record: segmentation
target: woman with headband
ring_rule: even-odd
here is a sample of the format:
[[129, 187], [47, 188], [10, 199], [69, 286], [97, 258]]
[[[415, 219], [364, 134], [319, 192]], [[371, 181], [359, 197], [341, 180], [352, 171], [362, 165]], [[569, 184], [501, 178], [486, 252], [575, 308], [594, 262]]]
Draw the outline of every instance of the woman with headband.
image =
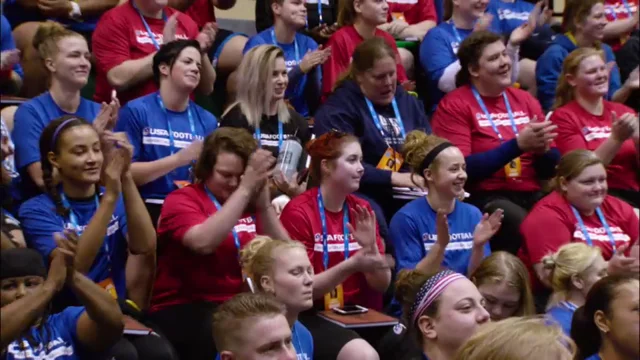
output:
[[492, 213], [498, 209], [503, 209], [505, 216], [502, 227], [491, 240], [492, 251], [502, 250], [516, 254], [521, 245], [520, 224], [533, 204], [542, 196], [542, 180], [552, 176], [559, 155], [553, 144], [555, 126], [545, 120], [544, 115], [536, 99], [526, 91], [512, 87], [510, 72], [512, 62], [499, 35], [485, 31], [473, 33], [463, 41], [458, 52], [461, 68], [457, 75], [458, 88], [445, 96], [439, 105], [431, 121], [434, 133], [456, 145], [465, 157], [468, 180], [469, 202], [484, 212]]
[[[37, 250], [48, 263], [53, 256], [57, 245], [51, 234], [68, 229], [76, 231], [80, 234], [74, 261], [75, 270], [85, 275], [122, 303], [129, 299], [142, 309], [147, 308], [155, 271], [156, 233], [131, 174], [130, 167], [133, 148], [126, 140], [116, 134], [106, 133], [100, 138], [93, 126], [83, 119], [71, 116], [65, 116], [50, 123], [43, 132], [40, 141], [41, 160], [43, 176], [46, 186], [46, 193], [33, 198], [22, 204], [18, 213], [28, 246]], [[130, 351], [137, 352], [142, 356], [159, 353], [170, 357], [171, 351], [165, 339], [149, 334], [144, 341], [122, 345]], [[84, 299], [64, 290], [54, 301], [54, 308], [58, 309], [76, 305]], [[58, 175], [60, 183], [56, 184], [53, 179], [54, 170]]]
[[215, 357], [216, 349], [212, 341], [211, 315], [216, 307], [245, 289], [246, 274], [243, 274], [240, 262], [240, 250], [259, 234], [281, 239], [290, 239], [278, 219], [269, 197], [268, 181], [275, 159], [269, 151], [257, 147], [252, 135], [243, 129], [231, 128], [221, 128], [207, 136], [194, 170], [195, 183], [172, 192], [165, 200], [158, 225], [159, 250], [157, 271], [150, 308], [150, 320], [159, 327], [173, 345], [181, 359], [198, 360], [211, 360]]
[[[424, 272], [434, 271], [443, 266], [459, 273], [470, 274], [490, 252], [488, 241], [500, 228], [503, 214], [502, 210], [497, 210], [491, 216], [481, 213], [476, 207], [458, 200], [464, 197], [464, 185], [467, 179], [465, 159], [459, 149], [444, 139], [418, 131], [412, 131], [408, 135], [402, 150], [402, 155], [416, 177], [422, 177], [426, 183], [427, 195], [412, 201], [399, 210], [394, 216], [390, 224], [389, 232], [395, 251], [398, 271], [415, 268]], [[437, 238], [441, 227], [447, 229], [448, 236], [441, 239]]]
[[416, 270], [405, 270], [400, 273], [396, 282], [396, 297], [403, 306], [403, 319], [409, 330], [407, 335], [412, 336], [419, 346], [424, 360], [452, 360], [458, 350], [478, 329], [482, 325], [490, 321], [489, 315], [483, 306], [484, 300], [475, 285], [463, 275], [448, 270], [432, 273], [428, 275]]
[[134, 147], [133, 162], [131, 166], [131, 172], [144, 200], [155, 226], [165, 198], [169, 193], [191, 181], [193, 166], [201, 151], [203, 139], [217, 128], [217, 121], [214, 116], [190, 99], [190, 95], [197, 86], [201, 76], [201, 66], [202, 58], [198, 42], [194, 40], [176, 40], [163, 45], [153, 57], [154, 80], [159, 84], [159, 91], [131, 101], [121, 110], [120, 117], [116, 127], [118, 131], [126, 132]]

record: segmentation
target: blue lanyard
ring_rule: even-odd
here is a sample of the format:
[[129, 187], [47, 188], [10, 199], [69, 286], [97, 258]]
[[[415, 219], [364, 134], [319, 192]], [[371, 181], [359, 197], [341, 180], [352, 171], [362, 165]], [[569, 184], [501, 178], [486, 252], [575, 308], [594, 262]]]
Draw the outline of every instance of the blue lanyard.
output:
[[[497, 135], [501, 143], [503, 143], [504, 139], [493, 120], [492, 117], [480, 95], [475, 87], [472, 87], [472, 91], [475, 98], [485, 115], [487, 119], [490, 123], [494, 131]], [[511, 124], [512, 129], [515, 135], [518, 136], [518, 130], [510, 103], [505, 91], [502, 94]]]
[[[323, 251], [323, 263], [325, 271], [329, 268], [329, 259], [328, 238], [328, 234], [326, 217], [323, 200], [320, 187], [318, 190], [317, 201], [322, 229]], [[345, 260], [349, 259], [349, 247], [350, 243], [349, 236], [350, 236], [347, 224], [349, 223], [349, 210], [345, 199], [345, 202], [343, 208], [343, 223], [344, 245], [344, 250]]]
[[322, 25], [323, 23], [322, 5], [322, 0], [318, 0], [317, 3], [318, 13], [319, 21], [319, 25]]
[[567, 301], [563, 301], [558, 304], [563, 307], [564, 307], [572, 312], [574, 312], [577, 310], [577, 306], [574, 304], [570, 302]]
[[[295, 59], [297, 65], [300, 61], [299, 49], [297, 39], [294, 35], [294, 43]], [[270, 32], [273, 44], [276, 46], [280, 47], [275, 35], [275, 30], [272, 28]]]
[[[79, 225], [78, 218], [64, 193], [61, 193], [61, 197], [62, 203], [64, 207], [69, 209], [69, 217], [68, 221], [70, 222], [72, 226], [74, 231], [81, 237], [82, 232]], [[109, 269], [111, 266], [111, 260], [109, 247], [108, 240], [103, 241], [107, 258], [109, 265]], [[94, 200], [95, 200], [96, 209], [96, 213], [100, 205], [98, 196], [96, 193]]]
[[[278, 150], [280, 151], [282, 148], [283, 143], [284, 139], [283, 130], [283, 124], [278, 118]], [[259, 123], [255, 128], [254, 135], [254, 136], [258, 143], [258, 147], [262, 148], [261, 139], [261, 131]]]
[[[627, 0], [622, 0], [623, 3], [625, 7], [629, 17], [633, 16], [633, 13], [629, 4]], [[618, 16], [617, 18], [616, 8], [613, 8], [612, 6], [612, 13], [614, 20], [617, 20]]]
[[[240, 255], [240, 251], [241, 245], [238, 234], [237, 233], [235, 229], [235, 225], [233, 226], [231, 230], [235, 245], [237, 249], [238, 255], [239, 257]], [[203, 186], [206, 192], [210, 199], [213, 203], [218, 211], [222, 208], [220, 204], [215, 197], [207, 187], [207, 186], [203, 184]]]
[[[380, 132], [384, 139], [386, 131], [383, 128], [380, 122], [378, 114], [375, 110], [373, 105], [369, 99], [365, 97], [365, 100], [375, 125]], [[400, 129], [402, 139], [404, 140], [406, 136], [405, 130], [401, 115], [395, 98], [392, 100], [392, 104], [396, 120]], [[393, 134], [388, 133], [392, 136]]]
[[[157, 51], [158, 50], [160, 49], [160, 45], [157, 43], [156, 39], [143, 15], [140, 11], [136, 6], [133, 1], [130, 2], [134, 8], [138, 13], [147, 32]], [[166, 14], [163, 9], [162, 13], [163, 21], [167, 22], [167, 18]], [[163, 41], [164, 43], [164, 38]]]
[[453, 32], [457, 42], [458, 42], [458, 46], [462, 41], [462, 39], [456, 27], [454, 22], [451, 20], [449, 20], [449, 24], [451, 24]]
[[[614, 254], [616, 249], [615, 239], [607, 222], [599, 206], [595, 211], [599, 219], [606, 231], [610, 241]], [[579, 213], [575, 207], [571, 206], [573, 212], [575, 217], [588, 245], [593, 247], [593, 244], [590, 236]]]
[[[159, 105], [165, 115], [167, 122], [167, 129], [169, 133], [170, 149], [172, 156], [176, 152], [176, 148], [175, 144], [174, 135], [172, 128], [171, 121], [168, 116], [168, 114], [163, 102], [163, 101], [158, 93], [157, 100]], [[195, 126], [191, 110], [190, 101], [187, 107], [187, 111], [188, 119], [192, 136], [192, 141], [196, 140], [196, 133]]]

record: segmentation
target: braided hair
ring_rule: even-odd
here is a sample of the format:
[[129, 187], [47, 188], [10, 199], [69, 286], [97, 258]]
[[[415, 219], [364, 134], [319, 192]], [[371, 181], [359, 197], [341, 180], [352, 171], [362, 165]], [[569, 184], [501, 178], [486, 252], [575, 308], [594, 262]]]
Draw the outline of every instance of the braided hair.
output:
[[[64, 206], [61, 195], [58, 191], [53, 175], [54, 168], [48, 157], [49, 152], [59, 153], [59, 141], [65, 131], [78, 126], [91, 125], [87, 120], [73, 115], [66, 115], [52, 121], [43, 131], [40, 137], [39, 145], [41, 161], [41, 165], [45, 187], [45, 191], [53, 200], [56, 207], [56, 213], [66, 218], [69, 216], [70, 210]], [[99, 193], [98, 189], [96, 187], [96, 193]]]

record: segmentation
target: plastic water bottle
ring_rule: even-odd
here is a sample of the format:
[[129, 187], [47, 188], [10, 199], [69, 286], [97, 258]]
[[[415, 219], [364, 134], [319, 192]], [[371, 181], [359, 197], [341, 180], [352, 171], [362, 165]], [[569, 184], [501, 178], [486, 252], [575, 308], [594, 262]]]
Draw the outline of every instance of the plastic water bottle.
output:
[[281, 149], [277, 159], [276, 168], [281, 171], [287, 180], [290, 180], [293, 175], [297, 172], [298, 163], [300, 158], [302, 154], [302, 146], [297, 138], [293, 137], [284, 141]]

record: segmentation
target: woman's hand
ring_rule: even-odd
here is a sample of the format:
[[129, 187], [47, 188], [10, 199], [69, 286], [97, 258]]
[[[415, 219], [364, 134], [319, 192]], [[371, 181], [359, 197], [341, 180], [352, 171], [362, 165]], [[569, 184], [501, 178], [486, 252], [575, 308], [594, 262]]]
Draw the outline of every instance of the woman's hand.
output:
[[273, 167], [276, 161], [271, 152], [263, 149], [259, 149], [251, 155], [249, 159], [248, 164], [243, 175], [239, 186], [243, 188], [250, 193], [254, 194], [258, 191], [262, 191], [265, 184], [271, 176]]
[[487, 213], [484, 214], [481, 220], [475, 228], [473, 235], [473, 247], [482, 247], [495, 235], [502, 225], [502, 221], [504, 217], [504, 211], [501, 209], [497, 209], [490, 215]]
[[110, 149], [105, 158], [106, 166], [103, 173], [103, 179], [106, 189], [106, 193], [117, 198], [118, 198], [122, 190], [122, 184], [121, 180], [123, 175], [131, 162], [126, 159], [124, 152], [117, 148], [114, 147]]
[[630, 113], [626, 113], [619, 117], [617, 115], [615, 112], [612, 112], [612, 121], [611, 132], [610, 136], [616, 141], [621, 143], [632, 137], [636, 131], [638, 126], [638, 117], [634, 114]]
[[490, 29], [493, 20], [493, 16], [489, 13], [484, 13], [476, 22], [474, 26], [473, 31], [486, 31]]
[[608, 263], [608, 274], [613, 275], [621, 274], [622, 275], [628, 275], [637, 276], [640, 271], [640, 261], [638, 258], [625, 256], [624, 254], [629, 247], [628, 243], [617, 249], [615, 253], [611, 258]]
[[210, 49], [215, 40], [215, 38], [218, 32], [218, 25], [214, 22], [210, 22], [205, 24], [199, 34], [197, 35], [196, 40], [199, 43], [201, 52], [205, 52]]
[[331, 54], [331, 47], [324, 48], [321, 44], [318, 49], [312, 51], [308, 51], [304, 56], [300, 64], [300, 69], [303, 73], [307, 73], [315, 67], [319, 65], [324, 64]]
[[442, 209], [437, 209], [436, 226], [436, 231], [437, 235], [436, 239], [436, 243], [442, 247], [442, 249], [446, 249], [450, 241], [450, 234], [447, 216], [446, 210]]
[[66, 280], [68, 284], [73, 280], [73, 276], [75, 272], [75, 258], [77, 249], [77, 245], [79, 238], [77, 234], [74, 231], [66, 230], [62, 233], [54, 233], [54, 239], [57, 245], [57, 251], [64, 255], [64, 259], [67, 270], [67, 276]]
[[356, 265], [356, 271], [362, 272], [364, 273], [387, 269], [389, 268], [389, 264], [386, 259], [386, 257], [379, 253], [377, 249], [362, 249], [356, 253], [353, 257]]
[[524, 152], [530, 152], [543, 153], [548, 150], [550, 145], [557, 136], [556, 130], [558, 126], [549, 121], [538, 122], [536, 116], [518, 135], [517, 141], [519, 148]]
[[[359, 205], [355, 209], [350, 212], [350, 221], [347, 225], [348, 230], [354, 237], [360, 246], [364, 249], [377, 249], [376, 242], [377, 237], [376, 234], [376, 217], [373, 211]], [[355, 227], [351, 225], [355, 223]]]
[[177, 17], [179, 13], [175, 12], [167, 21], [163, 29], [163, 37], [162, 44], [166, 44], [174, 40], [175, 40], [177, 28]]
[[298, 172], [294, 173], [291, 179], [286, 179], [284, 174], [279, 171], [274, 174], [273, 181], [278, 190], [286, 195], [291, 198], [293, 198], [301, 194], [307, 190], [307, 180], [301, 183], [298, 183]]
[[13, 50], [8, 50], [0, 52], [0, 70], [9, 70], [13, 69], [14, 65], [20, 61], [20, 51], [17, 49], [11, 49]]

